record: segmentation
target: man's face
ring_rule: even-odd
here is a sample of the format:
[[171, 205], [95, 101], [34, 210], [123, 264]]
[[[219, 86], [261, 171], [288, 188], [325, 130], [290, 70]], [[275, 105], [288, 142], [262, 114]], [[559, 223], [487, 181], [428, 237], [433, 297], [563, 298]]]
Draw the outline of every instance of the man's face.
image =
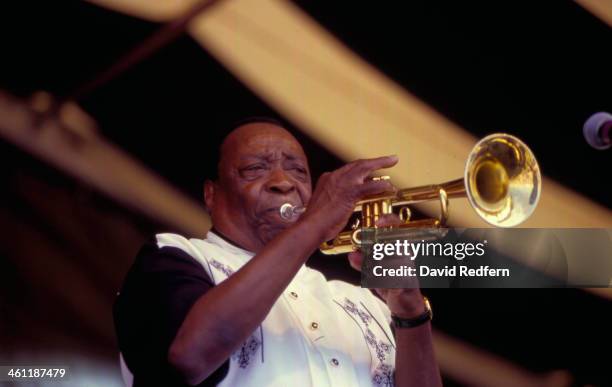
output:
[[289, 225], [279, 215], [279, 207], [286, 202], [296, 205], [307, 205], [311, 195], [311, 179], [306, 157], [300, 145], [292, 135], [282, 128], [270, 123], [251, 123], [238, 128], [228, 136], [221, 148], [221, 158], [219, 166], [219, 180], [214, 185], [214, 192], [212, 204], [207, 196], [207, 203], [212, 213], [213, 223], [217, 229], [249, 250], [257, 251]]

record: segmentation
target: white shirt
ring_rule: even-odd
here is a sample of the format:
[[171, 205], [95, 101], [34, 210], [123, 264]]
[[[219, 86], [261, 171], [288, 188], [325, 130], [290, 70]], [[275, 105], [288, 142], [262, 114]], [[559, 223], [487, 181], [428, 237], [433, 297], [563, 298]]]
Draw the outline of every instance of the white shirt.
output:
[[[385, 386], [392, 385], [395, 360], [395, 344], [390, 327], [390, 313], [386, 305], [372, 294], [370, 290], [358, 287], [342, 281], [327, 281], [321, 273], [303, 265], [294, 278], [273, 306], [261, 325], [241, 347], [231, 355], [228, 374], [219, 386]], [[188, 239], [176, 234], [157, 234], [157, 245], [161, 248], [166, 246], [180, 248], [200, 263], [215, 284], [219, 284], [238, 270], [253, 257], [254, 253], [244, 250], [229, 243], [210, 231], [205, 239]]]

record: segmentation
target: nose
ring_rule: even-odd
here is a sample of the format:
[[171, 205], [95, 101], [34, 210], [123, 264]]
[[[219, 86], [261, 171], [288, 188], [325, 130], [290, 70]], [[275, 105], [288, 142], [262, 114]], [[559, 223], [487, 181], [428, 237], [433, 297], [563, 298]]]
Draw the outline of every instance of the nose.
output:
[[289, 178], [285, 172], [281, 169], [275, 169], [271, 175], [266, 185], [266, 189], [270, 192], [280, 194], [286, 194], [290, 193], [296, 189], [294, 182], [291, 178]]

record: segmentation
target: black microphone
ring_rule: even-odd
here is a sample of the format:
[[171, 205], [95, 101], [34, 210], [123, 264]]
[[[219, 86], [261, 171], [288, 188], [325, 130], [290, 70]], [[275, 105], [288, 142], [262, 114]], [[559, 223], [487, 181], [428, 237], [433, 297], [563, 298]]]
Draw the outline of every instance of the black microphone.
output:
[[588, 118], [583, 127], [583, 133], [585, 138], [589, 145], [598, 150], [602, 150], [610, 148], [612, 144], [611, 134], [612, 130], [612, 114], [605, 112], [598, 112]]

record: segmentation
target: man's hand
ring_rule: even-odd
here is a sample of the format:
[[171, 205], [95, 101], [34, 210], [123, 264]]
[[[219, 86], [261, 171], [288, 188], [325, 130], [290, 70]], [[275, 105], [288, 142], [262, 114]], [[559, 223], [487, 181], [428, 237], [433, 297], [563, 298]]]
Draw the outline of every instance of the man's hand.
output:
[[[421, 293], [418, 287], [413, 288], [399, 289], [375, 289], [378, 294], [383, 298], [393, 315], [403, 318], [410, 318], [415, 317], [423, 313], [425, 307]], [[394, 214], [384, 215], [376, 222], [377, 227], [392, 227], [402, 224], [401, 218]], [[363, 259], [363, 255], [361, 251], [355, 251], [348, 254], [349, 265], [360, 272]]]
[[356, 202], [366, 196], [387, 192], [393, 192], [395, 189], [391, 183], [385, 180], [373, 181], [369, 179], [372, 173], [378, 169], [391, 167], [398, 162], [397, 156], [388, 156], [379, 158], [359, 160], [350, 163], [332, 172], [325, 173], [320, 177], [306, 211], [299, 221], [309, 221], [314, 228], [321, 231], [322, 242], [332, 239], [344, 228], [355, 207]]

